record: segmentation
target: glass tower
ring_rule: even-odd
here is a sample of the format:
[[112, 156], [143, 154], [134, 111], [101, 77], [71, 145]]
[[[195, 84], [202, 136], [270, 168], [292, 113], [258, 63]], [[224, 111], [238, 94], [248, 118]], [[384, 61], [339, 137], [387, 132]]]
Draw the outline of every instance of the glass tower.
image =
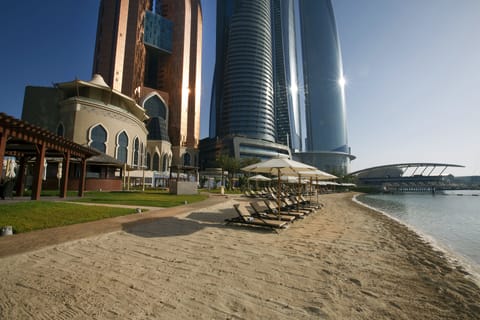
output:
[[[218, 0], [217, 5], [217, 17], [216, 60], [210, 112], [210, 139], [239, 136], [290, 148], [295, 158], [324, 170], [339, 174], [348, 172], [349, 161], [355, 158], [350, 153], [347, 138], [343, 72], [340, 48], [331, 0]], [[249, 155], [260, 154], [258, 150], [253, 153], [248, 145]], [[257, 149], [265, 149], [265, 145], [259, 145]]]
[[299, 9], [302, 57], [303, 91], [306, 125], [305, 149], [294, 155], [299, 159], [326, 171], [342, 174], [347, 173], [350, 160], [355, 159], [350, 153], [347, 139], [346, 116], [343, 70], [340, 47], [331, 0], [299, 0]]
[[275, 143], [275, 125], [273, 83], [271, 12], [270, 0], [225, 0], [217, 2], [217, 44], [216, 61], [212, 94], [210, 129], [210, 138], [223, 137], [231, 135], [237, 135]]

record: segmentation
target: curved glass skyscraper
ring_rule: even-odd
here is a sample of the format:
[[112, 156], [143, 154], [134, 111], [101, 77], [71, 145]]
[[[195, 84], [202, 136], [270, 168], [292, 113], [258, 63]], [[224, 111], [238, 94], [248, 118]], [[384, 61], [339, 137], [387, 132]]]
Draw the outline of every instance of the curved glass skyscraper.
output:
[[332, 5], [330, 0], [299, 0], [299, 12], [301, 31], [301, 48], [302, 52], [304, 100], [306, 127], [305, 149], [300, 153], [295, 153], [296, 157], [323, 170], [343, 174], [347, 172], [350, 160], [355, 158], [350, 154], [347, 137], [346, 120], [346, 111], [344, 89], [345, 81], [343, 77], [343, 71], [341, 53]]
[[211, 129], [211, 136], [243, 135], [249, 138], [275, 142], [275, 122], [273, 97], [272, 37], [270, 0], [226, 0], [217, 2], [217, 55], [211, 111], [216, 123]]
[[272, 11], [271, 0], [218, 0], [217, 7], [216, 62], [213, 82], [210, 115], [210, 137], [201, 141], [201, 167], [206, 167], [215, 164], [215, 160], [219, 153], [226, 153], [237, 158], [254, 158], [266, 159], [281, 155], [290, 156], [290, 149], [285, 145], [276, 143], [276, 130], [274, 100], [272, 47]]
[[[347, 138], [343, 72], [340, 48], [331, 0], [218, 0], [217, 5], [217, 43], [216, 62], [212, 95], [210, 126], [210, 138], [240, 136], [270, 143], [271, 149], [262, 155], [275, 155], [282, 145], [293, 150], [295, 158], [324, 170], [340, 174], [346, 173], [351, 159]], [[266, 150], [264, 146], [249, 146], [244, 148], [250, 156], [257, 156], [260, 149]]]

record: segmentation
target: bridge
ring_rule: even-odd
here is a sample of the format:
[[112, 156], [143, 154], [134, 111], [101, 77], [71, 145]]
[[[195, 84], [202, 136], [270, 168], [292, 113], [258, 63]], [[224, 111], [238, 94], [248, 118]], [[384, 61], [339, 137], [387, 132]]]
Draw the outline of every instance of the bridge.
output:
[[369, 168], [350, 173], [350, 175], [356, 177], [360, 186], [367, 186], [377, 188], [385, 192], [434, 192], [437, 190], [444, 190], [455, 189], [454, 178], [452, 175], [443, 175], [448, 168], [464, 168], [464, 165], [441, 163], [422, 163], [407, 163], [384, 165]]

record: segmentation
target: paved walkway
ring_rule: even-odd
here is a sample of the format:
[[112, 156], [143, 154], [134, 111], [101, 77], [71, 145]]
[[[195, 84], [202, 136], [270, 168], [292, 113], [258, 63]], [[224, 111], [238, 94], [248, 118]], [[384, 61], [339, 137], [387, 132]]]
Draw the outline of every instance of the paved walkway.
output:
[[[35, 231], [7, 236], [0, 237], [0, 258], [7, 256], [35, 250], [48, 246], [110, 232], [122, 230], [125, 224], [140, 223], [148, 219], [164, 217], [170, 217], [193, 211], [204, 209], [223, 202], [229, 197], [228, 195], [211, 195], [206, 200], [190, 204], [169, 208], [154, 208], [150, 211], [144, 213], [122, 216], [66, 226]], [[229, 195], [232, 197], [239, 195]], [[126, 206], [134, 208], [136, 206]], [[143, 205], [138, 207], [145, 208]]]

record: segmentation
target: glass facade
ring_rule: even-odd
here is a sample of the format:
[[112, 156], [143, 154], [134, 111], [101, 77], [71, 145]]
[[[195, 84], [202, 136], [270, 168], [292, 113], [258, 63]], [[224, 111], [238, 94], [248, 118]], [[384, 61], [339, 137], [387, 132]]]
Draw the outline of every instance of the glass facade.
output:
[[[355, 158], [350, 154], [347, 137], [346, 116], [343, 70], [341, 52], [331, 0], [299, 0], [299, 12], [302, 56], [303, 92], [306, 128], [305, 147], [296, 157], [319, 168], [340, 174], [347, 173], [350, 160]], [[301, 152], [307, 153], [302, 156]]]
[[212, 94], [210, 129], [210, 137], [224, 137], [230, 135], [238, 135], [267, 141], [275, 142], [275, 120], [273, 96], [272, 36], [271, 23], [271, 11], [270, 0], [226, 0], [217, 2], [217, 56]]
[[[351, 156], [347, 138], [345, 97], [341, 53], [331, 0], [217, 0], [217, 39], [216, 60], [210, 112], [210, 139], [237, 136], [271, 142], [276, 144], [290, 147], [295, 158], [331, 172], [347, 173]], [[240, 147], [243, 154], [267, 158], [269, 151], [259, 144], [253, 148], [246, 146]], [[281, 149], [276, 148], [274, 153]]]
[[297, 42], [299, 39], [299, 32], [297, 29], [298, 1], [292, 0], [272, 0], [274, 40], [274, 53], [273, 57], [274, 67], [275, 102], [277, 142], [288, 146], [294, 151], [300, 151], [302, 148], [302, 114], [302, 110], [299, 103], [299, 76], [297, 56]]
[[172, 51], [172, 34], [173, 22], [165, 18], [160, 15], [148, 10], [145, 11], [144, 30], [144, 38], [143, 40], [145, 44], [158, 49], [164, 51], [171, 53]]
[[318, 0], [314, 1], [300, 0], [300, 10], [303, 62], [303, 73], [305, 94], [306, 128], [307, 133], [306, 142], [306, 151], [327, 151], [348, 152], [346, 124], [346, 112], [344, 94], [344, 88], [340, 81], [343, 77], [343, 71], [340, 48], [332, 6], [330, 0]]

